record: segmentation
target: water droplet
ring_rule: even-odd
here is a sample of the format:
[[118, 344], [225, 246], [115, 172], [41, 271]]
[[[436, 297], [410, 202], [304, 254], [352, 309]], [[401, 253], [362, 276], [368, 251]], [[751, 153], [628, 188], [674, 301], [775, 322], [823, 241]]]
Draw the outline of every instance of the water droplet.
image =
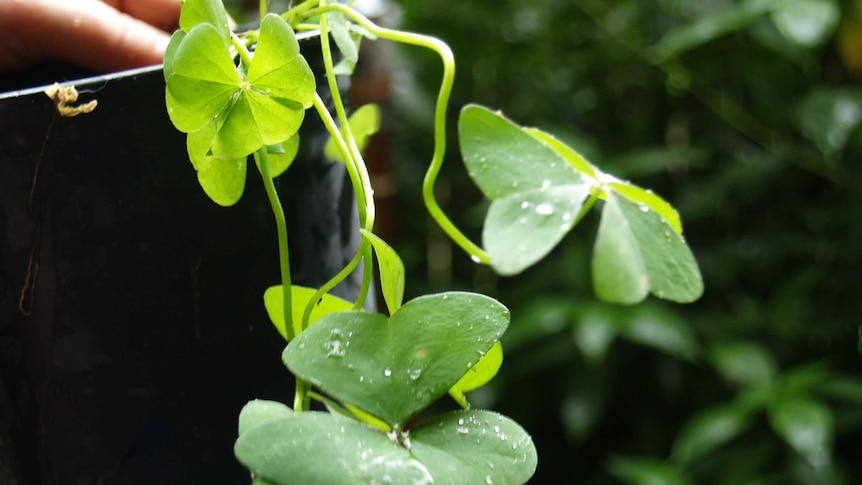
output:
[[456, 432], [459, 434], [467, 434], [469, 433], [469, 429], [465, 427], [461, 426], [460, 425], [457, 429], [456, 427]]
[[493, 485], [493, 481], [491, 476], [489, 475], [485, 477], [485, 481], [486, 485]]
[[481, 261], [481, 259], [476, 255], [471, 255], [471, 260], [475, 263], [480, 263]]
[[639, 204], [639, 210], [645, 213], [650, 211], [648, 210], [650, 210], [648, 206], [644, 204]]
[[422, 373], [422, 369], [421, 368], [417, 368], [408, 371], [408, 375], [410, 379], [410, 380], [415, 381], [419, 379]]
[[520, 206], [522, 209], [526, 209], [530, 207], [530, 202], [526, 201], [522, 201], [522, 202], [520, 205]]
[[549, 203], [545, 202], [536, 206], [536, 213], [542, 215], [550, 215], [554, 213], [555, 209], [553, 205]]
[[545, 190], [551, 186], [551, 182], [548, 180], [546, 180], [542, 182], [541, 190]]
[[444, 294], [442, 297], [443, 300], [447, 300], [449, 296]]
[[392, 373], [391, 369], [387, 368], [385, 369], [384, 369], [383, 373], [385, 377], [389, 377], [393, 374]]
[[484, 318], [485, 320], [489, 320], [490, 319], [490, 315], [486, 314]]
[[360, 382], [364, 382], [365, 378], [364, 376], [360, 376], [359, 379]]

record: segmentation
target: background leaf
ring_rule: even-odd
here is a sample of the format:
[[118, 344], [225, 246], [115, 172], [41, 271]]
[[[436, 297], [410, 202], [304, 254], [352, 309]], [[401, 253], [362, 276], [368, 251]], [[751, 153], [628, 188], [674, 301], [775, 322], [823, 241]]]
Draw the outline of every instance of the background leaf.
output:
[[809, 47], [816, 46], [824, 43], [837, 27], [841, 14], [838, 2], [834, 0], [784, 0], [777, 3], [777, 8], [771, 12], [771, 18], [777, 29], [789, 40], [802, 46]]
[[[351, 132], [356, 142], [358, 149], [362, 152], [366, 146], [371, 136], [377, 133], [380, 129], [380, 122], [381, 115], [379, 105], [373, 104], [365, 104], [352, 113], [348, 120]], [[343, 161], [336, 145], [330, 136], [324, 148], [324, 154], [328, 159], [336, 161]]]
[[800, 398], [780, 399], [772, 403], [768, 410], [771, 424], [776, 433], [780, 435], [788, 444], [798, 452], [815, 468], [820, 468], [825, 466], [829, 463], [834, 432], [834, 418], [829, 408], [821, 403], [811, 399], [799, 397]]

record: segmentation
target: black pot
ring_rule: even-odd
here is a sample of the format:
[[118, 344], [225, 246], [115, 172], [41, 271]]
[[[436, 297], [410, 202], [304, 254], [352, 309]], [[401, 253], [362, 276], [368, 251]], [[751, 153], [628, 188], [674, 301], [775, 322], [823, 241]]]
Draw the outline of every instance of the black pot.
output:
[[[259, 176], [250, 163], [246, 192], [236, 207], [218, 208], [202, 192], [186, 155], [184, 136], [171, 126], [164, 105], [164, 83], [160, 67], [75, 81], [82, 100], [98, 99], [96, 111], [73, 118], [60, 118], [42, 88], [0, 95], [0, 372], [0, 482], [34, 484], [138, 484], [248, 483], [248, 473], [235, 461], [232, 451], [238, 412], [247, 400], [258, 397], [292, 402], [293, 382], [279, 359], [285, 343], [269, 322], [262, 305], [263, 289], [279, 282], [275, 228]], [[301, 130], [301, 156], [277, 183], [288, 215], [294, 283], [316, 287], [338, 271], [352, 255], [358, 242], [352, 190], [342, 165], [325, 161], [320, 153], [327, 136], [312, 112]], [[348, 298], [355, 298], [359, 278], [353, 278], [335, 292]]]

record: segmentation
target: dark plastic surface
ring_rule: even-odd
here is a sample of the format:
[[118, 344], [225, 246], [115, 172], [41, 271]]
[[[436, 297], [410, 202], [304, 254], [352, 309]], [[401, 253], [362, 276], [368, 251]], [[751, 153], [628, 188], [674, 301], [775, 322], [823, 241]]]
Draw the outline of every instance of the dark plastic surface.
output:
[[[73, 118], [55, 117], [53, 103], [39, 91], [0, 98], [0, 449], [7, 448], [25, 484], [136, 484], [249, 483], [248, 475], [233, 457], [237, 413], [248, 399], [266, 398], [292, 402], [293, 382], [279, 360], [284, 343], [267, 319], [261, 300], [265, 287], [278, 283], [276, 236], [268, 203], [252, 163], [245, 195], [235, 207], [220, 208], [206, 198], [185, 155], [184, 136], [171, 126], [164, 107], [164, 83], [160, 69], [154, 68], [111, 78], [95, 78], [76, 84], [84, 100], [99, 99], [96, 111]], [[303, 125], [301, 157], [278, 182], [289, 220], [294, 283], [317, 286], [343, 266], [358, 243], [352, 191], [342, 166], [325, 162], [318, 155], [326, 138], [319, 123]], [[356, 293], [356, 278], [338, 291], [349, 298]]]

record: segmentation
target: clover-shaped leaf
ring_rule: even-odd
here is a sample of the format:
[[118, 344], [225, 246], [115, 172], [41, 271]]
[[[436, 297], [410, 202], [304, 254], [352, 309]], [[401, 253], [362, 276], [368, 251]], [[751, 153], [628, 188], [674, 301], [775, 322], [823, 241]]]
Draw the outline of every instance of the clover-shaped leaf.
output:
[[665, 219], [645, 205], [639, 205], [613, 192], [608, 192], [595, 245], [592, 264], [594, 288], [599, 297], [611, 302], [632, 304], [642, 301], [650, 292], [661, 298], [678, 302], [692, 302], [702, 294], [703, 284], [696, 262], [684, 239]]
[[170, 118], [179, 130], [189, 133], [198, 131], [208, 123], [214, 123], [214, 133], [211, 143], [212, 156], [226, 159], [236, 159], [244, 157], [266, 145], [275, 145], [286, 141], [296, 133], [304, 117], [304, 110], [311, 106], [315, 87], [313, 75], [306, 61], [299, 53], [299, 47], [292, 29], [280, 16], [270, 14], [265, 17], [261, 25], [259, 41], [245, 78], [241, 77], [234, 63], [223, 35], [215, 26], [205, 23], [195, 26], [186, 34], [174, 34], [182, 37], [174, 50], [167, 70], [167, 102]]
[[536, 449], [529, 435], [515, 422], [498, 414], [486, 411], [459, 411], [438, 416], [410, 430], [410, 435], [388, 436], [359, 422], [327, 413], [305, 412], [268, 420], [263, 424], [249, 428], [237, 440], [234, 449], [237, 458], [257, 477], [279, 485], [336, 483], [346, 485], [364, 485], [373, 483], [453, 485], [483, 483], [502, 485], [520, 485], [527, 482], [535, 471], [537, 463]]
[[381, 314], [352, 311], [326, 315], [300, 334], [287, 346], [282, 357], [288, 368], [297, 376], [310, 382], [337, 400], [348, 403], [393, 425], [399, 425], [443, 395], [488, 352], [509, 324], [509, 312], [502, 304], [486, 296], [471, 293], [452, 292], [420, 297], [406, 303], [388, 318]]
[[491, 259], [491, 265], [501, 274], [510, 275], [519, 273], [545, 256], [574, 226], [584, 201], [588, 197], [591, 187], [574, 167], [555, 150], [501, 115], [479, 106], [471, 105], [462, 110], [459, 122], [459, 132], [462, 154], [470, 175], [485, 195], [492, 201], [483, 231], [483, 244]]

